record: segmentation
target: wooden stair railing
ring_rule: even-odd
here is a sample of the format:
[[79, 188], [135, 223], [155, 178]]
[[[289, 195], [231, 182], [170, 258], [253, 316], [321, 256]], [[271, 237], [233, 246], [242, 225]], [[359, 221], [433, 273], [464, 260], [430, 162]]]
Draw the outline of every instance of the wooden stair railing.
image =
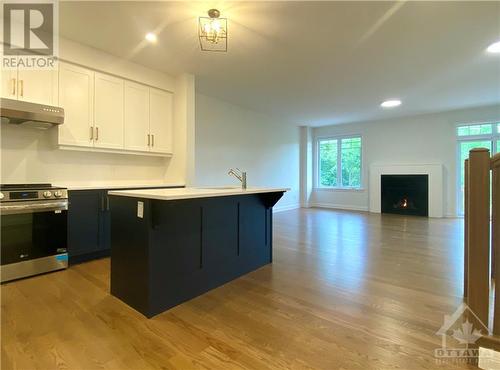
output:
[[468, 236], [468, 219], [469, 215], [468, 204], [468, 190], [469, 174], [468, 176], [469, 170], [469, 161], [470, 160], [466, 159], [464, 165], [464, 298], [467, 298], [468, 290], [468, 256], [469, 250], [468, 245], [469, 247]]
[[[484, 325], [488, 325], [489, 313], [490, 269], [490, 211], [489, 207], [490, 199], [490, 154], [488, 149], [482, 148], [477, 148], [470, 151], [465, 180], [465, 203], [467, 208], [465, 218], [464, 232], [466, 244], [465, 248], [467, 259], [467, 276], [466, 303]], [[483, 327], [475, 318], [471, 317], [475, 327]]]
[[492, 175], [491, 179], [492, 183], [492, 199], [491, 222], [491, 244], [493, 259], [493, 268], [495, 280], [495, 302], [493, 316], [493, 335], [500, 335], [500, 274], [500, 153], [498, 153], [491, 158], [491, 167]]
[[[483, 324], [489, 327], [492, 334], [484, 336], [476, 343], [480, 346], [500, 351], [500, 212], [500, 153], [490, 158], [490, 150], [483, 148], [470, 150], [469, 159], [465, 161], [465, 172], [464, 191], [465, 197], [464, 212], [464, 297], [467, 304]], [[490, 283], [493, 277], [495, 284], [494, 301], [490, 303]], [[491, 172], [491, 206], [490, 210], [490, 170]], [[474, 317], [470, 317], [471, 321], [476, 321], [475, 325], [480, 325]], [[492, 321], [490, 327], [490, 307], [492, 311]]]

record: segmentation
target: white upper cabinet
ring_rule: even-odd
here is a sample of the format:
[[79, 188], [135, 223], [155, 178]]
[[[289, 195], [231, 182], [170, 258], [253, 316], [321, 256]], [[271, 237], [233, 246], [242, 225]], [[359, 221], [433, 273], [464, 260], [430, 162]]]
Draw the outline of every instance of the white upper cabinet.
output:
[[17, 99], [17, 70], [8, 70], [4, 69], [1, 73], [1, 78], [2, 82], [1, 89], [1, 94], [2, 98]]
[[149, 88], [143, 85], [126, 81], [124, 89], [124, 148], [129, 150], [140, 151], [148, 151], [151, 139], [149, 124]]
[[58, 75], [57, 70], [28, 70], [18, 69], [17, 86], [17, 99], [35, 103], [50, 105], [57, 105], [58, 81]]
[[[157, 156], [168, 156], [172, 154], [173, 118], [173, 93], [157, 89], [138, 83], [116, 77], [64, 62], [59, 62], [59, 87], [58, 91], [59, 103], [65, 110], [65, 122], [58, 127], [59, 133], [58, 142], [61, 148], [119, 153], [146, 154]], [[5, 73], [2, 82], [2, 93], [4, 93], [4, 87], [13, 88], [11, 77]]]
[[65, 119], [64, 124], [58, 126], [59, 134], [59, 145], [89, 146], [93, 146], [93, 122], [94, 110], [93, 104], [94, 82], [94, 72], [90, 70], [70, 64], [59, 62], [59, 105], [65, 109]]
[[94, 145], [96, 147], [112, 149], [124, 149], [124, 82], [122, 79], [95, 72], [95, 96], [94, 123], [95, 128]]
[[11, 99], [22, 100], [35, 103], [50, 105], [57, 105], [58, 101], [58, 72], [56, 69], [52, 70], [33, 70], [18, 69], [14, 70], [2, 70], [2, 97]]
[[173, 146], [172, 142], [173, 130], [173, 94], [159, 89], [150, 88], [150, 127], [151, 141], [150, 150], [151, 152], [168, 154], [172, 152]]

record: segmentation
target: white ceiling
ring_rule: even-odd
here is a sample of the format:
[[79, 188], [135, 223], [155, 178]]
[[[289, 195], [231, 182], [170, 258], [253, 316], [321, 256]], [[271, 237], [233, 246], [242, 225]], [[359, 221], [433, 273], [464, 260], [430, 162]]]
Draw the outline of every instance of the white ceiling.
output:
[[[485, 49], [492, 42], [500, 39], [500, 2], [240, 2], [60, 2], [60, 32], [62, 36], [167, 73], [189, 72], [196, 75], [197, 91], [258, 111], [279, 117], [294, 124], [324, 125], [407, 115], [500, 103], [500, 55], [485, 54]], [[200, 52], [197, 36], [197, 16], [203, 16], [210, 7], [217, 7], [228, 20], [228, 53]], [[380, 109], [379, 104], [387, 98], [399, 98], [404, 102], [400, 107], [390, 110]], [[152, 46], [144, 41], [144, 35], [150, 31], [158, 32], [158, 43]]]

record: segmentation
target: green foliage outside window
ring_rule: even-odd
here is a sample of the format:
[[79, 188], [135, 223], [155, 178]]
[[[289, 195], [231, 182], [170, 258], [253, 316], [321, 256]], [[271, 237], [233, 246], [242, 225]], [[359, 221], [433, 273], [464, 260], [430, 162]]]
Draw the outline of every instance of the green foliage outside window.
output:
[[325, 140], [319, 142], [320, 174], [320, 182], [321, 186], [333, 187], [337, 186], [337, 166], [338, 144], [338, 140]]
[[[338, 187], [359, 188], [361, 185], [361, 137], [352, 137], [354, 138], [331, 139], [319, 140], [319, 178], [320, 186], [327, 187]], [[341, 171], [337, 167], [340, 163]]]
[[475, 124], [477, 125], [459, 126], [457, 129], [458, 136], [464, 136], [485, 135], [492, 134], [493, 130], [492, 124]]
[[360, 187], [361, 183], [361, 138], [356, 138], [342, 139], [341, 150], [342, 183], [342, 187]]

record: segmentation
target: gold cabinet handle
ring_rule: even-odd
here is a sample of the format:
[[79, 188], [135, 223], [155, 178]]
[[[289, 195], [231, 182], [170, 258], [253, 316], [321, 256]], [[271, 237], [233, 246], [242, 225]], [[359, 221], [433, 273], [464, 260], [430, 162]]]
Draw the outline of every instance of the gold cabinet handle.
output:
[[93, 134], [94, 128], [92, 127], [90, 127], [90, 139], [92, 142], [93, 139], [94, 134], [93, 136]]
[[148, 144], [146, 145], [150, 146], [150, 136], [152, 135], [148, 134], [147, 136]]
[[19, 80], [20, 86], [20, 96], [23, 97], [24, 95], [23, 96], [24, 90], [24, 82], [23, 80]]
[[15, 97], [16, 93], [16, 79], [14, 78], [12, 78], [12, 95], [14, 95]]
[[154, 148], [154, 134], [150, 136], [152, 136], [152, 145]]
[[96, 127], [96, 136], [95, 140], [97, 141], [99, 137], [99, 129], [100, 128]]

